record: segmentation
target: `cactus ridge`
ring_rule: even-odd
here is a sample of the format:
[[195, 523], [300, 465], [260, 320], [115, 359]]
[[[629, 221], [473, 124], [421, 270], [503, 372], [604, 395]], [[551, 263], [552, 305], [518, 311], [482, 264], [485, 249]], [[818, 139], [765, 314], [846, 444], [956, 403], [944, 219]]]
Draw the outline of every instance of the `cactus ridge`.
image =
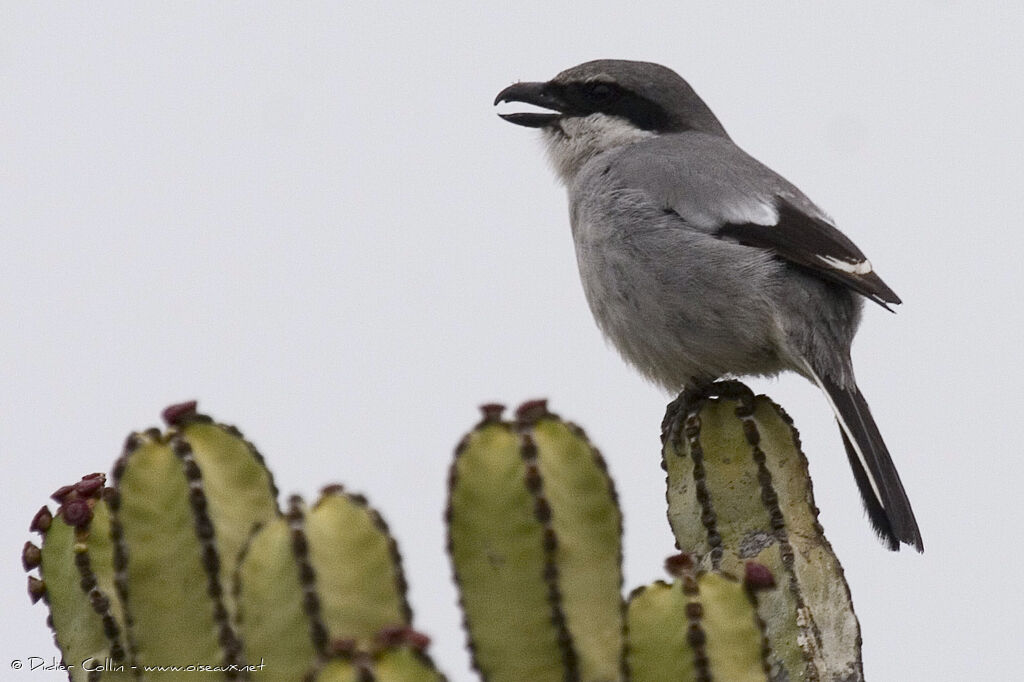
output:
[[[622, 670], [621, 651], [624, 645], [625, 603], [621, 596], [623, 587], [622, 560], [622, 517], [618, 504], [618, 496], [605, 460], [582, 428], [549, 411], [547, 401], [529, 401], [518, 408], [516, 426], [526, 450], [527, 439], [542, 484], [529, 490], [538, 498], [544, 493], [544, 479], [552, 483], [548, 496], [553, 511], [545, 522], [555, 539], [564, 538], [565, 551], [557, 542], [550, 544], [550, 559], [559, 569], [559, 604], [571, 647], [571, 665], [567, 665], [565, 679], [606, 680]], [[603, 543], [612, 545], [610, 556], [599, 557], [592, 554], [582, 561], [570, 562], [570, 554], [580, 551], [571, 547], [575, 540], [590, 548]], [[601, 511], [611, 514], [611, 538], [589, 535], [601, 524], [590, 514]], [[614, 613], [590, 611], [584, 604], [601, 598], [614, 600]], [[573, 480], [569, 472], [559, 470], [559, 466], [568, 466], [572, 471], [591, 472], [594, 481]], [[597, 591], [586, 588], [609, 575], [615, 579]], [[588, 504], [591, 512], [581, 515], [573, 514]], [[573, 448], [578, 448], [579, 459], [572, 464]], [[603, 560], [604, 570], [592, 572]], [[601, 623], [608, 631], [593, 626]]]
[[686, 641], [692, 649], [695, 678], [695, 682], [712, 682], [712, 674], [707, 649], [707, 634], [702, 625], [703, 608], [699, 600], [700, 591], [698, 585], [696, 572], [689, 570], [680, 575], [683, 594], [688, 598], [685, 608], [685, 614], [688, 625], [686, 633]]
[[122, 664], [125, 659], [125, 650], [121, 640], [121, 628], [113, 614], [111, 606], [111, 599], [99, 588], [99, 580], [93, 570], [86, 539], [81, 536], [89, 533], [88, 528], [76, 530], [76, 544], [74, 562], [80, 576], [80, 587], [87, 595], [92, 609], [101, 617], [103, 634], [106, 638], [110, 657], [115, 664]]
[[445, 551], [452, 559], [453, 581], [457, 588], [457, 603], [461, 616], [460, 621], [466, 637], [466, 648], [470, 658], [470, 666], [480, 675], [482, 682], [487, 682], [487, 678], [482, 672], [476, 643], [471, 633], [468, 611], [465, 596], [461, 588], [460, 569], [454, 560], [455, 552], [455, 545], [453, 529], [454, 508], [454, 492], [460, 481], [458, 466], [461, 458], [470, 446], [474, 434], [489, 425], [496, 424], [501, 425], [505, 405], [498, 403], [489, 403], [480, 406], [481, 419], [473, 428], [460, 439], [454, 450], [454, 457], [449, 467], [446, 482], [448, 494], [443, 516], [445, 524]]
[[264, 455], [258, 449], [253, 442], [246, 438], [243, 433], [234, 425], [217, 423], [205, 415], [198, 415], [223, 431], [227, 435], [241, 442], [255, 461], [258, 467], [262, 468], [266, 475], [271, 499], [277, 500], [280, 494], [271, 470], [267, 467]]
[[[556, 558], [558, 547], [558, 537], [552, 524], [552, 510], [544, 494], [544, 486], [537, 459], [537, 448], [532, 438], [527, 430], [531, 422], [520, 421], [517, 425], [519, 432], [519, 451], [525, 465], [525, 484], [534, 501], [534, 516], [542, 528], [543, 536], [544, 567], [543, 576], [548, 592], [548, 602], [551, 612], [552, 622], [556, 629], [556, 639], [562, 654], [566, 682], [579, 680], [578, 656], [572, 634], [568, 628], [566, 614], [562, 604], [562, 594], [559, 581], [559, 569]], [[526, 411], [520, 408], [518, 416]], [[546, 411], [546, 404], [541, 406]]]
[[[121, 605], [122, 613], [123, 632], [127, 649], [127, 660], [131, 670], [139, 670], [136, 654], [138, 649], [134, 634], [134, 621], [131, 611], [128, 607], [129, 599], [129, 592], [127, 572], [127, 546], [124, 540], [124, 533], [118, 514], [120, 506], [120, 494], [115, 487], [107, 501], [111, 509], [110, 534], [112, 545], [113, 573], [113, 583], [118, 600]], [[114, 469], [115, 485], [124, 469], [123, 465], [125, 454], [118, 461]], [[128, 443], [126, 443], [126, 455], [128, 451]], [[134, 446], [134, 441], [128, 441]]]
[[716, 570], [720, 568], [723, 552], [721, 535], [718, 531], [717, 518], [708, 485], [704, 460], [704, 453], [699, 439], [701, 424], [700, 416], [696, 412], [692, 411], [686, 414], [684, 425], [684, 430], [689, 447], [690, 455], [693, 462], [693, 477], [695, 484], [696, 497], [701, 509], [700, 520], [705, 530], [710, 551], [711, 567]]
[[213, 617], [217, 628], [217, 640], [222, 649], [223, 666], [238, 666], [241, 662], [241, 643], [231, 621], [230, 615], [223, 598], [223, 588], [221, 582], [221, 566], [222, 562], [218, 548], [214, 523], [209, 513], [202, 472], [195, 459], [191, 445], [178, 434], [174, 434], [170, 439], [171, 450], [181, 460], [189, 489], [189, 500], [194, 520], [196, 537], [199, 541], [202, 560], [201, 564], [206, 575], [207, 585], [207, 594], [212, 600]]
[[451, 559], [454, 583], [458, 589], [456, 591], [462, 629], [466, 636], [466, 648], [469, 655], [471, 668], [480, 675], [482, 680], [486, 682], [486, 678], [481, 671], [476, 644], [470, 632], [470, 624], [463, 591], [461, 585], [459, 568], [454, 560], [455, 550], [453, 536], [453, 506], [454, 492], [459, 482], [458, 468], [459, 460], [469, 447], [473, 434], [488, 424], [501, 423], [501, 416], [505, 408], [503, 404], [493, 403], [480, 406], [483, 417], [473, 428], [460, 439], [454, 450], [454, 457], [449, 467], [446, 482], [448, 494], [443, 515], [445, 526], [445, 552]]
[[329, 634], [327, 626], [322, 617], [321, 603], [316, 581], [316, 572], [309, 558], [309, 544], [305, 532], [305, 515], [301, 498], [292, 495], [285, 515], [290, 536], [290, 547], [297, 570], [301, 587], [303, 611], [308, 621], [310, 639], [314, 649], [319, 657], [326, 657], [328, 653]]
[[[736, 415], [742, 422], [744, 436], [751, 448], [751, 457], [757, 467], [757, 479], [761, 489], [761, 499], [769, 515], [771, 527], [779, 548], [779, 555], [788, 578], [787, 587], [791, 594], [798, 613], [806, 612], [807, 607], [794, 565], [795, 557], [793, 548], [790, 542], [786, 523], [767, 463], [766, 455], [760, 446], [760, 434], [754, 418], [753, 400], [740, 402], [735, 411]], [[801, 631], [800, 637], [806, 643], [801, 649], [807, 662], [808, 682], [814, 682], [820, 678], [812, 661], [820, 648], [821, 634], [818, 625], [814, 618], [797, 619], [797, 624]]]
[[[791, 583], [796, 585], [800, 593], [800, 602], [805, 610], [817, 616], [810, 619], [813, 638], [808, 642], [807, 651], [830, 679], [857, 682], [864, 680], [861, 656], [862, 641], [859, 624], [853, 608], [851, 593], [842, 568], [827, 539], [818, 517], [818, 510], [814, 503], [812, 482], [806, 472], [807, 464], [801, 445], [801, 439], [792, 419], [780, 405], [766, 396], [759, 396], [753, 417], [757, 421], [759, 411], [768, 413], [784, 425], [784, 437], [794, 447], [804, 470], [807, 502], [812, 513], [800, 519], [809, 526], [800, 530], [798, 540], [805, 536], [815, 538], [814, 546], [806, 546], [798, 552], [792, 549], [784, 556]], [[828, 583], [831, 587], [827, 595], [820, 594], [820, 590], [802, 590], [801, 585], [820, 586], [823, 580], [806, 577], [810, 572], [809, 567], [814, 565], [825, 566], [831, 575]], [[835, 614], [826, 613], [826, 605], [837, 605]], [[845, 628], [840, 628], [835, 621], [842, 619], [847, 622]], [[769, 427], [770, 421], [760, 417]], [[826, 631], [822, 626], [823, 622], [829, 627]], [[853, 656], [843, 655], [850, 650]], [[802, 558], [813, 554], [812, 558]]]

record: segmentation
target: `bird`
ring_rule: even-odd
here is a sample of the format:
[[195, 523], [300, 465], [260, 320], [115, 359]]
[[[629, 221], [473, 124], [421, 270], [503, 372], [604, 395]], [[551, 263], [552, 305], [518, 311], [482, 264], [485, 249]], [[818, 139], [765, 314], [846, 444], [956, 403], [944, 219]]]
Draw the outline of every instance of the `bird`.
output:
[[889, 310], [902, 301], [874, 270], [862, 251], [837, 228], [833, 220], [797, 187], [741, 149], [690, 84], [670, 68], [651, 62], [602, 59], [579, 64], [544, 82], [517, 82], [498, 92], [493, 104], [524, 103], [544, 110], [498, 114], [505, 121], [541, 131], [549, 162], [567, 190], [571, 228], [584, 295], [599, 328], [629, 364], [650, 380], [672, 392], [706, 388], [720, 378], [798, 373], [820, 387], [834, 412], [869, 521], [885, 546], [894, 551], [906, 544], [923, 553], [923, 542], [911, 505], [890, 454], [854, 376], [850, 350], [866, 298]]

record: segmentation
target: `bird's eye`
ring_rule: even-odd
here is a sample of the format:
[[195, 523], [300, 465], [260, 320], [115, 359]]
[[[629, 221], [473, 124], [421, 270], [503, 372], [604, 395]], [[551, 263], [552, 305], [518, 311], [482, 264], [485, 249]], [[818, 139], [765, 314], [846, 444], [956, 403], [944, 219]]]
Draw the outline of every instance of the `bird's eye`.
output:
[[590, 101], [601, 104], [610, 102], [616, 98], [616, 90], [610, 85], [600, 81], [588, 83], [585, 87], [585, 94]]

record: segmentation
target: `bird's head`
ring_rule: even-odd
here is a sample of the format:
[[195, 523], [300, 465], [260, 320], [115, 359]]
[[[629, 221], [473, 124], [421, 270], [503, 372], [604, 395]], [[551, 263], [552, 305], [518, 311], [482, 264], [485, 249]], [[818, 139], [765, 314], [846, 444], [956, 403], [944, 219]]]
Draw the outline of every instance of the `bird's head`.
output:
[[550, 111], [498, 114], [505, 120], [518, 125], [542, 129], [548, 141], [551, 158], [563, 179], [568, 183], [586, 161], [598, 153], [654, 135], [695, 131], [721, 136], [728, 136], [717, 118], [683, 78], [670, 69], [654, 63], [622, 60], [594, 60], [565, 70], [547, 82], [520, 82], [507, 87], [498, 94], [494, 103], [519, 102], [537, 106]]

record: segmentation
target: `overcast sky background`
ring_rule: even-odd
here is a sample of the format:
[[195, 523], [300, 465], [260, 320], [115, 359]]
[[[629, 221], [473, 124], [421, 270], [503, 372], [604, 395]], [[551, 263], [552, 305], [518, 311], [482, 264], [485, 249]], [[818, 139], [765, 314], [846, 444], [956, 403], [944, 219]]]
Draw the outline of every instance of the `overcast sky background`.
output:
[[490, 103], [498, 90], [517, 80], [543, 80], [580, 61], [609, 57], [660, 61], [687, 77], [742, 147], [789, 178], [834, 216], [905, 302], [894, 316], [870, 306], [853, 352], [858, 375], [903, 476], [925, 538], [926, 554], [886, 552], [868, 528], [828, 405], [816, 389], [797, 377], [749, 382], [785, 405], [802, 433], [826, 533], [843, 563], [863, 630], [865, 671], [870, 680], [1019, 679], [1024, 603], [1017, 576], [1021, 553], [1022, 293], [1024, 15], [1014, 3], [716, 3], [519, 3], [407, 3], [399, 10], [372, 3], [1, 3], [0, 22], [0, 454], [3, 475], [0, 647], [3, 680], [63, 679], [60, 674], [10, 670], [10, 660], [55, 654], [42, 605], [30, 606], [19, 556], [32, 515], [54, 489], [91, 471], [108, 471], [128, 431], [154, 424], [168, 403], [197, 398], [203, 411], [240, 427], [263, 451], [283, 493], [312, 497], [323, 484], [341, 480], [380, 507], [401, 544], [418, 628], [433, 635], [432, 654], [453, 681], [470, 680], [440, 520], [453, 445], [477, 419], [477, 404], [548, 397], [554, 410], [584, 426], [609, 460], [626, 517], [626, 589], [658, 578], [672, 542], [665, 516], [657, 430], [667, 396], [635, 375], [599, 337], [579, 286], [564, 194], [544, 160], [535, 132], [503, 123]]

